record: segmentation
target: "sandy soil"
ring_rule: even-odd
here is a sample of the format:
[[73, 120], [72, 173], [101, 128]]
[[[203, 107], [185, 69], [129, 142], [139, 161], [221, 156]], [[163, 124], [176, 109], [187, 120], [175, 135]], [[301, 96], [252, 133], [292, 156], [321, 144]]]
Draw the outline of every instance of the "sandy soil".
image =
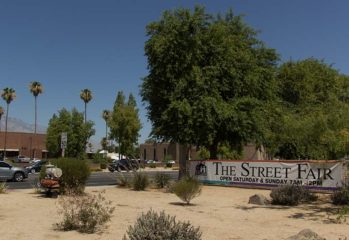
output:
[[251, 195], [258, 193], [269, 196], [270, 191], [250, 189], [204, 186], [201, 195], [193, 201], [191, 206], [184, 206], [180, 204], [180, 200], [173, 194], [166, 193], [153, 189], [142, 192], [136, 192], [131, 190], [114, 187], [99, 187], [87, 188], [86, 191], [94, 194], [105, 189], [106, 198], [112, 200], [116, 208], [111, 221], [106, 229], [99, 233], [93, 234], [82, 234], [74, 231], [68, 232], [61, 232], [54, 229], [53, 224], [59, 221], [60, 217], [57, 212], [57, 199], [44, 198], [30, 190], [11, 190], [6, 194], [0, 194], [0, 240], [23, 240], [33, 239], [37, 240], [48, 239], [100, 240], [122, 239], [129, 225], [133, 224], [140, 214], [151, 209], [158, 211], [165, 210], [167, 214], [176, 215], [179, 220], [189, 221], [196, 226], [200, 226], [205, 240], [235, 240], [242, 239], [255, 240], [262, 239], [275, 240], [284, 239], [297, 233], [302, 229], [309, 228], [329, 240], [336, 240], [340, 238], [349, 237], [349, 225], [345, 223], [337, 224], [333, 222], [336, 217], [334, 207], [327, 203], [328, 196], [321, 196], [323, 200], [314, 205], [310, 204], [295, 207], [261, 206], [248, 204], [248, 200]]

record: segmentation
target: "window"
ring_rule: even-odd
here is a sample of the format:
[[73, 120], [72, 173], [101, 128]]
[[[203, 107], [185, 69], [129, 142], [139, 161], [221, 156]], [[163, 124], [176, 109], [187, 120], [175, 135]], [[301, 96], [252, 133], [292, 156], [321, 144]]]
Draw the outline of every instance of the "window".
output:
[[165, 147], [164, 149], [164, 159], [166, 157], [167, 153], [167, 149]]
[[156, 161], [156, 149], [154, 147], [153, 152], [154, 159], [152, 159]]
[[144, 149], [144, 155], [143, 153], [144, 157], [144, 160], [147, 160], [147, 156], [146, 149]]
[[11, 166], [9, 165], [8, 164], [4, 162], [0, 162], [0, 167], [3, 168], [8, 168]]

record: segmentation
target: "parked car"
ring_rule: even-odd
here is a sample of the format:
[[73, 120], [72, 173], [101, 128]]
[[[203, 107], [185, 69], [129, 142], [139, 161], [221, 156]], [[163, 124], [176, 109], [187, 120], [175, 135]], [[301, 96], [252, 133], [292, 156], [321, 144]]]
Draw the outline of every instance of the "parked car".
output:
[[47, 161], [39, 160], [35, 162], [29, 166], [26, 167], [26, 169], [29, 173], [33, 173], [40, 172], [43, 165], [44, 165], [48, 162]]
[[14, 160], [14, 162], [19, 163], [29, 163], [31, 159], [28, 157], [21, 155], [17, 156]]
[[147, 160], [146, 163], [149, 164], [154, 164], [152, 163], [157, 164], [161, 162], [154, 160], [153, 160]]
[[35, 158], [29, 161], [31, 162], [28, 163], [33, 164], [37, 162], [42, 161], [39, 159]]
[[119, 160], [115, 160], [110, 164], [109, 164], [108, 168], [110, 172], [126, 170], [124, 171], [134, 171], [138, 170], [139, 166], [137, 160], [129, 159], [123, 159]]
[[0, 180], [3, 181], [12, 180], [18, 182], [22, 181], [26, 178], [28, 178], [28, 173], [26, 169], [18, 167], [14, 167], [6, 162], [0, 161]]

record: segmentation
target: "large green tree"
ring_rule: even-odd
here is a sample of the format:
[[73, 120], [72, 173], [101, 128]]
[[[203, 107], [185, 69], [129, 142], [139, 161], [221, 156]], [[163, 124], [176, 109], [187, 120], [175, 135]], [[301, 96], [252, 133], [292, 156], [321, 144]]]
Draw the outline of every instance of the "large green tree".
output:
[[271, 153], [284, 159], [338, 159], [349, 153], [349, 106], [348, 102], [349, 84], [349, 78], [341, 74], [331, 66], [320, 60], [311, 58], [299, 61], [290, 61], [286, 62], [279, 67], [277, 75], [279, 82], [279, 104], [274, 105], [274, 113], [270, 128], [272, 133], [268, 137], [267, 147]]
[[64, 108], [58, 112], [58, 115], [54, 114], [52, 118], [50, 119], [47, 131], [47, 139], [46, 143], [48, 151], [55, 157], [59, 157], [61, 154], [61, 146], [60, 142], [61, 138], [61, 133], [66, 132], [68, 137], [67, 146], [65, 153], [66, 157], [81, 157], [84, 155], [86, 148], [86, 141], [96, 132], [93, 128], [93, 122], [89, 121], [85, 123], [83, 113], [78, 112], [75, 108], [70, 112]]
[[135, 99], [131, 93], [126, 104], [125, 100], [125, 96], [121, 90], [117, 95], [111, 116], [110, 121], [108, 122], [110, 129], [110, 134], [111, 138], [115, 139], [119, 146], [118, 149], [119, 153], [128, 156], [133, 155], [135, 146], [138, 142], [139, 132], [141, 128], [141, 125]]
[[10, 103], [16, 98], [16, 94], [14, 89], [12, 88], [4, 88], [1, 94], [1, 96], [6, 103], [7, 108], [6, 109], [5, 127], [4, 147], [4, 160], [6, 157], [7, 133], [7, 125], [8, 121], [9, 107]]
[[[168, 140], [184, 144], [204, 146], [210, 150], [212, 159], [217, 157], [217, 151], [220, 143], [228, 144], [237, 149], [247, 142], [264, 143], [264, 115], [268, 113], [264, 109], [274, 98], [276, 88], [275, 75], [276, 62], [278, 57], [274, 50], [266, 47], [256, 36], [256, 31], [243, 22], [241, 16], [235, 16], [230, 10], [224, 17], [208, 15], [203, 7], [196, 7], [193, 12], [187, 9], [179, 9], [172, 11], [165, 11], [160, 20], [149, 24], [147, 28], [148, 39], [145, 45], [145, 55], [147, 56], [149, 73], [144, 79], [141, 88], [141, 93], [143, 100], [147, 105], [148, 116], [152, 123], [152, 135], [161, 140]], [[180, 159], [181, 175], [185, 174], [185, 159]]]

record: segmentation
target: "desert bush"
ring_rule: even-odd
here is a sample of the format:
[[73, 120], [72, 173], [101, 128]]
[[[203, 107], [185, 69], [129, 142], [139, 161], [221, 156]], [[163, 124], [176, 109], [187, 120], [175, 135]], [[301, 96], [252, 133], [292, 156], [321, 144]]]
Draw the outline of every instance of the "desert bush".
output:
[[7, 186], [6, 182], [0, 182], [0, 194], [6, 193], [8, 187]]
[[117, 180], [117, 185], [120, 187], [131, 187], [132, 183], [132, 179], [128, 178], [122, 173], [120, 173], [119, 175], [118, 173]]
[[340, 209], [339, 209], [337, 217], [337, 219], [336, 219], [338, 223], [345, 222], [346, 222], [347, 217], [349, 213], [349, 205], [345, 205], [347, 206], [344, 206]]
[[105, 197], [100, 193], [97, 195], [77, 195], [75, 194], [71, 195], [67, 195], [59, 199], [58, 203], [59, 207], [59, 214], [63, 215], [62, 221], [56, 224], [57, 229], [65, 231], [76, 230], [83, 233], [93, 233], [99, 229], [102, 225], [109, 221], [115, 209], [112, 205], [111, 201], [106, 201]]
[[344, 186], [334, 191], [334, 192], [331, 196], [332, 203], [336, 205], [348, 205], [349, 203], [349, 185], [344, 185]]
[[171, 182], [171, 180], [165, 185], [164, 189], [165, 187], [165, 192], [168, 193], [174, 193], [174, 187], [176, 183], [176, 182], [172, 180]]
[[175, 217], [165, 214], [162, 210], [159, 214], [150, 209], [146, 214], [142, 213], [142, 214], [137, 220], [134, 226], [129, 226], [127, 233], [128, 237], [124, 236], [123, 240], [141, 240], [145, 239], [150, 240], [168, 239], [193, 240], [200, 240], [202, 234], [199, 227], [197, 228], [193, 227], [189, 222], [176, 221]]
[[301, 202], [309, 202], [317, 200], [317, 196], [313, 194], [307, 189], [302, 186], [294, 185], [285, 185], [272, 189], [272, 190], [270, 195], [272, 199], [272, 204], [281, 205], [295, 206], [299, 204]]
[[88, 164], [84, 160], [80, 160], [72, 158], [63, 158], [52, 161], [52, 164], [56, 166], [62, 170], [62, 175], [59, 180], [60, 186], [60, 192], [63, 193], [69, 192], [72, 193], [79, 194], [83, 193], [86, 182], [90, 174], [90, 170]]
[[157, 188], [163, 188], [168, 184], [170, 179], [169, 175], [161, 173], [156, 173], [154, 181], [155, 181], [155, 184]]
[[100, 172], [103, 170], [100, 168], [90, 168], [90, 172]]
[[134, 175], [132, 183], [133, 187], [134, 190], [139, 191], [143, 191], [148, 187], [150, 183], [149, 179], [147, 175], [143, 173], [136, 172]]
[[33, 192], [36, 194], [40, 194], [41, 192], [41, 186], [39, 178], [35, 178], [32, 185], [33, 188]]
[[201, 191], [201, 185], [199, 181], [195, 178], [189, 177], [184, 177], [175, 184], [173, 189], [175, 194], [183, 201], [185, 202], [189, 205], [191, 200], [196, 197], [200, 195]]

